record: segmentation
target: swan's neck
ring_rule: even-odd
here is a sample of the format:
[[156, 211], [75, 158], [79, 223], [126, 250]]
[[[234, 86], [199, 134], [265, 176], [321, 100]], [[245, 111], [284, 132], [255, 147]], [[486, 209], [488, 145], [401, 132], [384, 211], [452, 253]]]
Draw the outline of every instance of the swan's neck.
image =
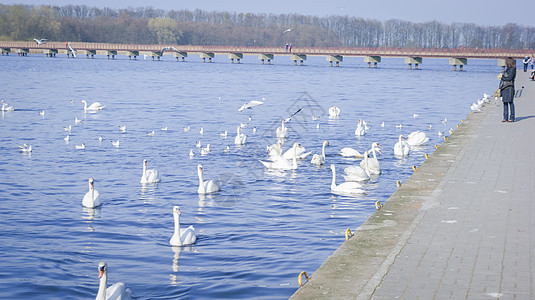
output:
[[297, 169], [298, 165], [297, 167], [297, 160], [296, 156], [297, 150], [297, 146], [294, 145], [293, 150], [293, 162], [292, 167], [295, 169]]
[[147, 168], [145, 163], [143, 163], [143, 171], [142, 176], [145, 180], [146, 178], [146, 170]]
[[337, 188], [336, 187], [336, 182], [335, 184], [336, 176], [336, 172], [334, 168], [332, 168], [332, 178], [331, 189]]
[[91, 200], [93, 204], [95, 199], [94, 194], [94, 187], [93, 189], [90, 185], [91, 199]]
[[323, 143], [322, 152], [322, 156], [324, 160], [326, 158], [325, 149], [326, 143]]
[[204, 193], [205, 191], [203, 181], [203, 176], [201, 171], [199, 169], [198, 171], [199, 185], [198, 192]]
[[377, 159], [375, 149], [375, 147], [373, 147], [372, 150], [372, 152], [374, 159]]
[[368, 162], [368, 155], [367, 152], [364, 156], [364, 170], [367, 175], [370, 176]]
[[85, 101], [83, 101], [84, 105], [84, 110], [87, 110], [87, 102]]
[[98, 292], [96, 298], [96, 300], [105, 300], [106, 298], [107, 279], [107, 270], [100, 279], [99, 287]]
[[178, 237], [178, 239], [177, 241], [179, 246], [182, 245], [180, 229], [179, 217], [178, 213], [175, 213], [174, 216], [175, 225], [174, 228], [174, 235]]

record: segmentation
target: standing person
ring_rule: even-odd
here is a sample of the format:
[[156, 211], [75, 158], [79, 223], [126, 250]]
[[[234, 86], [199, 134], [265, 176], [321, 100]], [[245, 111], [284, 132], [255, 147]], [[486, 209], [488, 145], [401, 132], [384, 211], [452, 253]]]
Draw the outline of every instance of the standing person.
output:
[[[509, 57], [505, 59], [506, 65], [506, 70], [498, 76], [500, 80], [500, 84], [499, 88], [501, 93], [504, 110], [503, 111], [503, 118], [502, 122], [515, 122], [515, 115], [514, 98], [515, 90], [514, 83], [516, 75], [516, 62], [513, 58]], [[509, 112], [509, 107], [510, 109], [510, 115]]]
[[524, 68], [524, 72], [526, 72], [528, 67], [528, 63], [530, 62], [530, 58], [529, 56], [525, 56], [523, 60]]
[[292, 50], [292, 45], [290, 42], [289, 47], [289, 52], [293, 51]]
[[288, 52], [289, 46], [289, 45], [287, 42], [285, 48], [286, 46], [286, 52]]
[[535, 61], [535, 56], [532, 56], [531, 59], [531, 69], [533, 70], [534, 69]]

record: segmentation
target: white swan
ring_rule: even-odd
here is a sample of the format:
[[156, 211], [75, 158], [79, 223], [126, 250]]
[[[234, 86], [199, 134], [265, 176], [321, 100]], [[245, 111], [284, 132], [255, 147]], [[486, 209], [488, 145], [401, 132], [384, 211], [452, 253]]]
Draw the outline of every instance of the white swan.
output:
[[360, 166], [365, 170], [367, 170], [367, 173], [371, 175], [378, 175], [381, 173], [381, 169], [380, 164], [376, 156], [376, 151], [380, 153], [381, 153], [381, 149], [377, 149], [381, 146], [378, 143], [374, 142], [373, 144], [372, 142], [372, 147], [370, 150], [372, 153], [373, 157], [371, 158], [365, 159], [360, 162]]
[[197, 166], [199, 182], [198, 193], [201, 194], [207, 194], [214, 193], [218, 191], [219, 191], [220, 187], [218, 183], [212, 180], [203, 181], [203, 168], [200, 164]]
[[362, 185], [356, 182], [345, 182], [338, 185], [336, 185], [336, 169], [334, 164], [331, 164], [332, 178], [331, 188], [331, 192], [338, 194], [346, 195], [349, 194], [363, 194], [366, 192], [365, 191], [361, 189]]
[[[346, 181], [366, 181], [370, 179], [369, 172], [358, 165], [354, 166], [351, 166], [344, 169], [344, 172], [348, 175], [343, 175]], [[367, 160], [364, 164], [365, 166], [369, 165], [367, 161], [369, 158], [368, 157], [368, 152], [367, 150], [364, 154], [364, 160]]]
[[285, 121], [283, 119], [282, 124], [282, 125], [277, 127], [276, 130], [276, 137], [279, 138], [284, 138], [288, 137], [288, 129], [285, 125]]
[[365, 155], [359, 152], [359, 151], [352, 148], [346, 147], [341, 149], [340, 154], [341, 155], [345, 157], [350, 157], [363, 158], [364, 156]]
[[174, 228], [174, 233], [169, 242], [171, 246], [181, 246], [194, 244], [196, 242], [197, 238], [193, 224], [186, 228], [180, 228], [179, 216], [182, 215], [180, 211], [179, 206], [173, 206]]
[[338, 117], [340, 114], [340, 108], [337, 107], [337, 106], [333, 106], [329, 108], [329, 116], [332, 117]]
[[407, 143], [404, 139], [402, 135], [399, 135], [399, 140], [394, 146], [394, 155], [397, 156], [407, 156], [409, 155], [410, 147], [409, 143]]
[[85, 143], [80, 144], [82, 145], [75, 145], [75, 149], [80, 150], [86, 149], [85, 148]]
[[89, 106], [88, 106], [86, 101], [84, 100], [82, 100], [81, 103], [84, 103], [84, 111], [96, 111], [101, 110], [106, 106], [102, 106], [99, 102], [94, 102]]
[[408, 136], [406, 142], [411, 146], [418, 146], [423, 145], [429, 141], [429, 138], [427, 137], [425, 132], [421, 131], [414, 131], [416, 132], [411, 132]]
[[355, 135], [359, 136], [363, 136], [366, 132], [365, 130], [365, 126], [363, 126], [363, 122], [360, 120], [358, 120], [357, 127], [355, 131]]
[[291, 160], [292, 160], [295, 154], [296, 158], [297, 159], [305, 159], [313, 152], [306, 152], [306, 149], [302, 146], [299, 144], [301, 146], [297, 147], [294, 151], [293, 147], [284, 152], [283, 157], [284, 159]]
[[141, 184], [152, 183], [157, 183], [161, 181], [161, 179], [159, 173], [156, 169], [147, 169], [147, 159], [143, 159], [143, 170], [142, 175], [140, 181]]
[[225, 130], [224, 132], [220, 133], [219, 132], [220, 137], [225, 138], [227, 137], [228, 131]]
[[4, 102], [3, 104], [2, 102], [2, 109], [0, 110], [5, 111], [13, 111], [15, 110], [13, 106], [9, 106], [8, 104]]
[[100, 280], [98, 292], [95, 300], [125, 300], [130, 299], [131, 292], [130, 289], [125, 287], [124, 283], [120, 282], [114, 284], [107, 288], [107, 264], [104, 262], [100, 262], [98, 267], [99, 271], [99, 276]]
[[[280, 155], [276, 156], [273, 156], [271, 161], [265, 161], [259, 160], [265, 167], [270, 169], [287, 170], [291, 170], [296, 169], [298, 168], [296, 155], [293, 155], [292, 162], [284, 158]], [[302, 147], [297, 143], [294, 143], [292, 150], [296, 153], [298, 147]]]
[[89, 191], [84, 195], [82, 203], [84, 207], [90, 208], [94, 208], [100, 206], [102, 203], [101, 198], [99, 194], [99, 192], [94, 189], [94, 180], [93, 178], [89, 178], [88, 183], [89, 181]]
[[311, 163], [315, 165], [320, 166], [324, 164], [325, 162], [326, 155], [325, 152], [325, 147], [330, 145], [329, 144], [328, 141], [324, 141], [322, 145], [322, 155], [314, 154], [311, 160]]
[[242, 129], [239, 125], [237, 128], [237, 134], [235, 138], [235, 144], [238, 145], [243, 145], [247, 142], [246, 141], [247, 136], [241, 132], [242, 130]]
[[272, 157], [277, 156], [283, 155], [282, 154], [282, 145], [279, 141], [279, 143], [273, 144], [269, 146], [267, 146], [267, 150], [268, 156]]

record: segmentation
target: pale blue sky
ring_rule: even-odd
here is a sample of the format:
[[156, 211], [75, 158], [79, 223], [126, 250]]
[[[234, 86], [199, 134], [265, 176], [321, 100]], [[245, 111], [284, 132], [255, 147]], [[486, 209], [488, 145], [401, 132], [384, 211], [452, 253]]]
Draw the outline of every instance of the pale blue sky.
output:
[[202, 0], [188, 1], [166, 0], [152, 1], [140, 0], [0, 0], [1, 4], [43, 4], [60, 6], [70, 4], [75, 4], [99, 7], [121, 8], [150, 7], [167, 10], [176, 9], [193, 9], [261, 13], [293, 13], [318, 16], [343, 15], [383, 21], [396, 18], [402, 20], [416, 22], [437, 21], [448, 24], [455, 22], [464, 23], [474, 23], [480, 25], [503, 25], [510, 22], [535, 27], [535, 2], [531, 0], [489, 0], [485, 1], [477, 0], [375, 0], [371, 1], [353, 0], [312, 1], [298, 0], [272, 0], [264, 1], [224, 0]]

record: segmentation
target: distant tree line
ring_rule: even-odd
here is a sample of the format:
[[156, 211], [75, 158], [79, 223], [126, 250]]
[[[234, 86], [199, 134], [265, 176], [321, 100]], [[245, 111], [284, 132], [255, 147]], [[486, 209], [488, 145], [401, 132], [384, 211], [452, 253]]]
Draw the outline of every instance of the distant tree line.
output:
[[345, 16], [334, 16], [322, 17], [293, 14], [263, 14], [193, 10], [175, 10], [167, 11], [150, 7], [121, 9], [87, 7], [83, 5], [49, 6], [19, 5], [0, 5], [0, 40], [31, 40], [35, 38], [46, 38], [52, 41], [70, 41], [145, 44], [257, 46], [279, 46], [289, 43], [297, 46], [364, 47], [454, 48], [465, 47], [478, 48], [535, 49], [535, 27], [523, 26], [512, 23], [501, 26], [483, 26], [470, 23], [460, 23], [446, 24], [435, 21], [422, 23], [416, 23], [394, 19], [382, 22], [377, 20]]

